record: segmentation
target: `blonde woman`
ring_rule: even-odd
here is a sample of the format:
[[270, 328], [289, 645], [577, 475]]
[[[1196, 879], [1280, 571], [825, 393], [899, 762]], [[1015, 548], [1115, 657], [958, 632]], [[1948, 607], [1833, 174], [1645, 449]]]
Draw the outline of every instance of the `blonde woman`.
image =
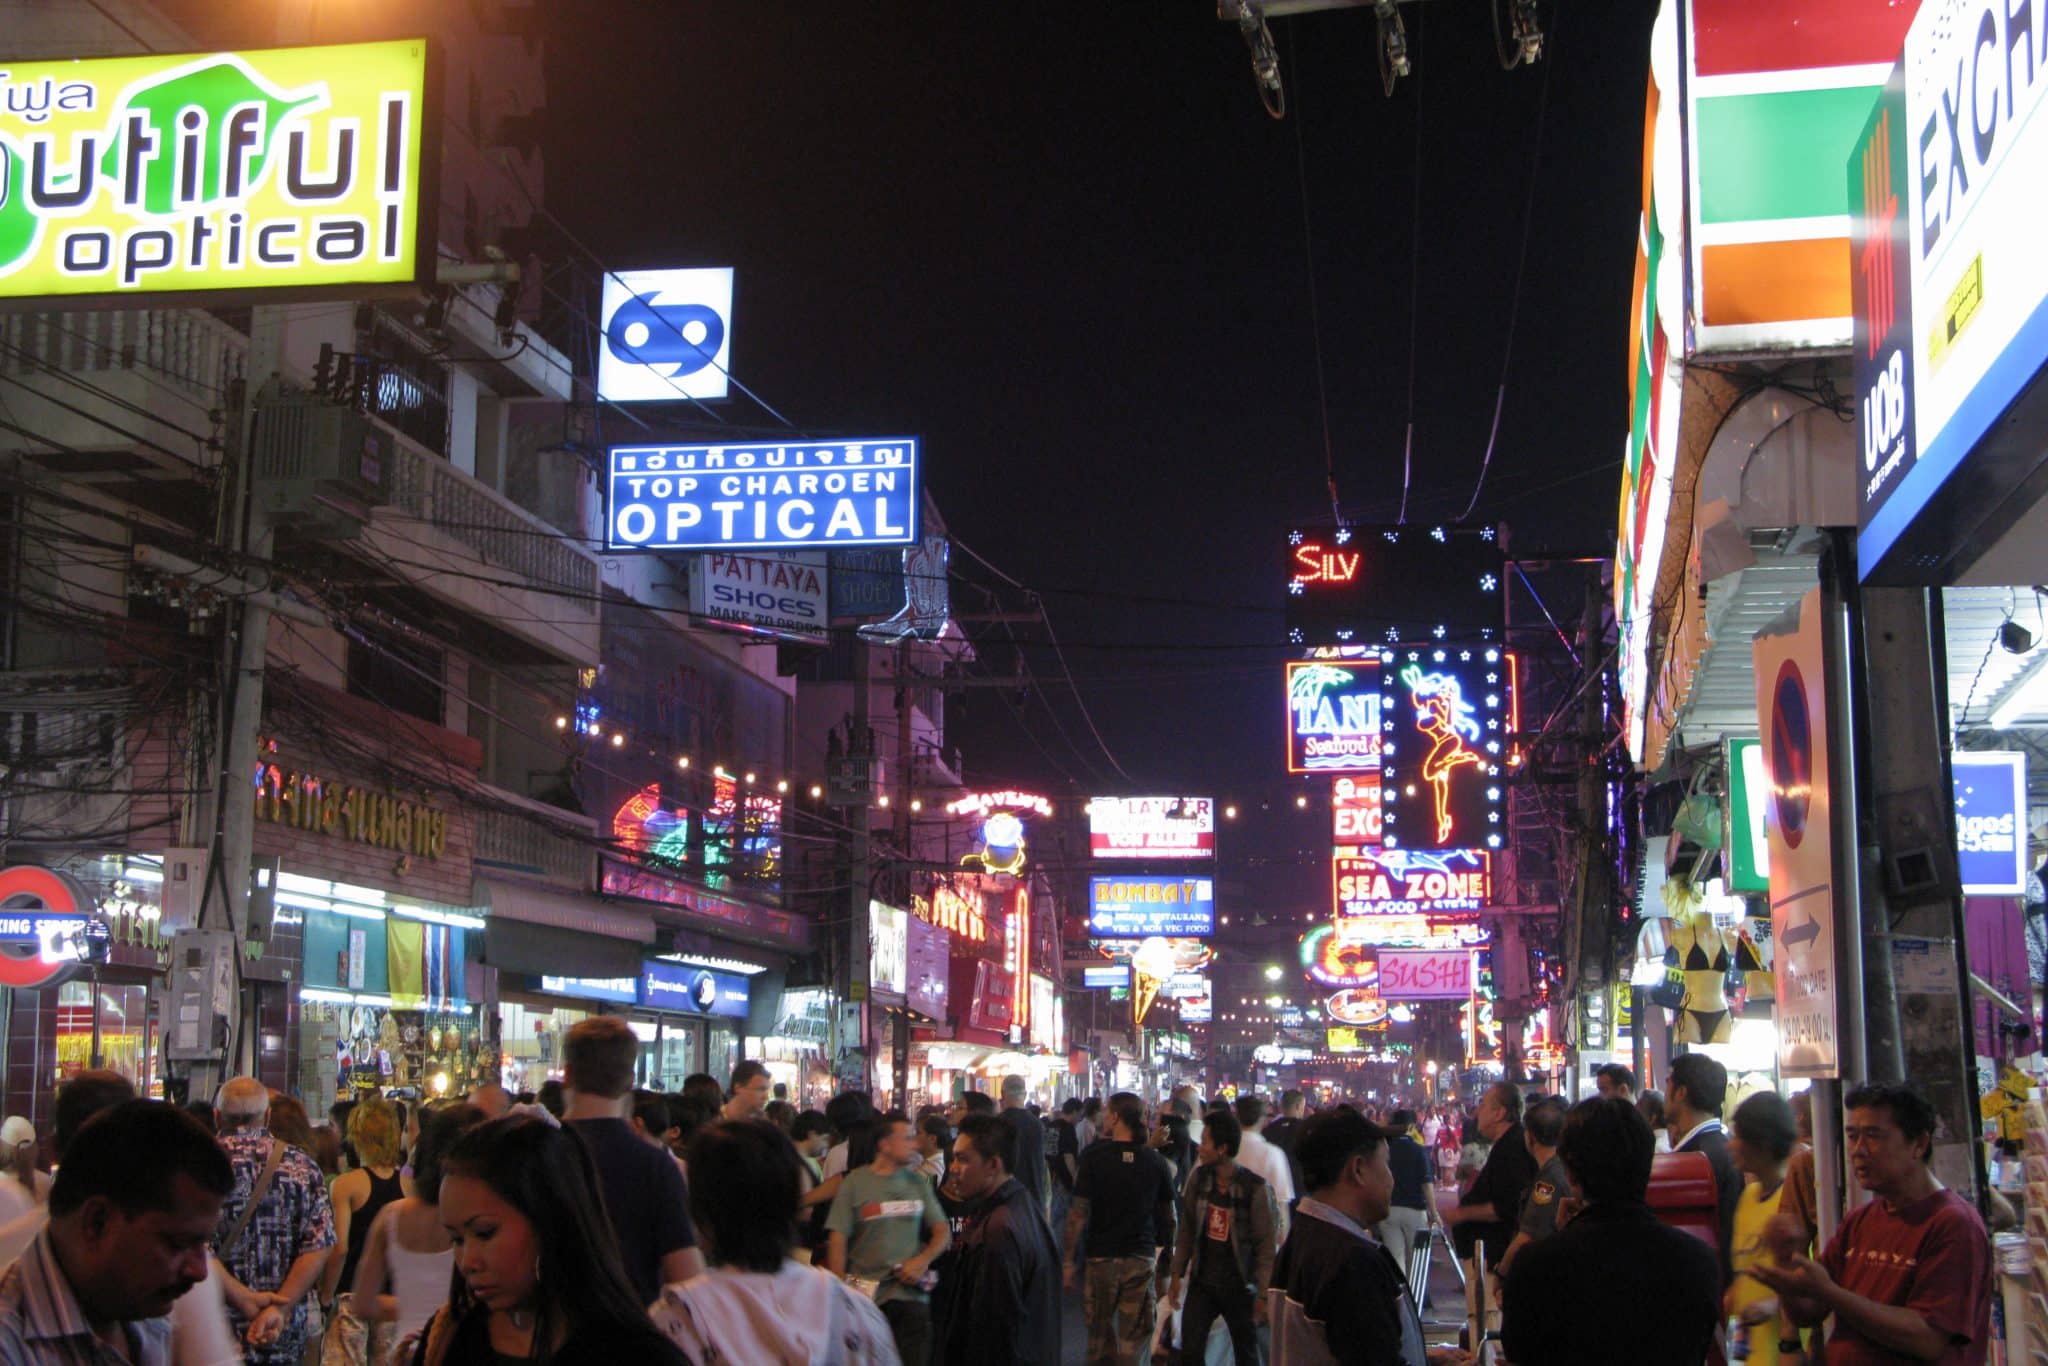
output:
[[322, 1306], [326, 1321], [333, 1325], [323, 1355], [324, 1362], [357, 1366], [372, 1358], [367, 1321], [352, 1311], [348, 1300], [367, 1236], [379, 1212], [412, 1192], [399, 1171], [401, 1122], [395, 1106], [375, 1097], [362, 1100], [350, 1111], [347, 1135], [361, 1165], [335, 1178], [330, 1190], [337, 1239], [322, 1280]]

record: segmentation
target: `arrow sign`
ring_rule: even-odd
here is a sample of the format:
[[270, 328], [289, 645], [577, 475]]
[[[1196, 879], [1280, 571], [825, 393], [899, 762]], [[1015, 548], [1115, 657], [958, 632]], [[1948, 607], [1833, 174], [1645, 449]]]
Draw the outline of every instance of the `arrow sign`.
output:
[[1820, 938], [1820, 928], [1816, 919], [1810, 915], [1803, 923], [1796, 924], [1786, 930], [1782, 936], [1782, 942], [1789, 946], [1799, 946], [1812, 943]]

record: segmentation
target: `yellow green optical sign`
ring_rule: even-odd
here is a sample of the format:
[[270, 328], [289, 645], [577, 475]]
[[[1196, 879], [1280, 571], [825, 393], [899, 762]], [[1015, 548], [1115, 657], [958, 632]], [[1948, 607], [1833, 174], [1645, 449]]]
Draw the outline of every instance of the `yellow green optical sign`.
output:
[[434, 259], [422, 207], [431, 205], [427, 45], [417, 40], [330, 47], [0, 64], [0, 300], [87, 296], [146, 296], [268, 289], [305, 295], [414, 281]]

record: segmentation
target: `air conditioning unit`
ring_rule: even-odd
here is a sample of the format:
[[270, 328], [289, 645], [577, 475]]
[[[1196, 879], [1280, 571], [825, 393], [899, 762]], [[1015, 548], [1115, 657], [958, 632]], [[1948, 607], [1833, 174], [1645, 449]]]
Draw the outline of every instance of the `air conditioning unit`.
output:
[[270, 515], [291, 518], [293, 529], [307, 536], [355, 536], [371, 508], [389, 503], [397, 471], [396, 438], [358, 411], [311, 395], [292, 393], [267, 394], [258, 409], [253, 456], [255, 494]]

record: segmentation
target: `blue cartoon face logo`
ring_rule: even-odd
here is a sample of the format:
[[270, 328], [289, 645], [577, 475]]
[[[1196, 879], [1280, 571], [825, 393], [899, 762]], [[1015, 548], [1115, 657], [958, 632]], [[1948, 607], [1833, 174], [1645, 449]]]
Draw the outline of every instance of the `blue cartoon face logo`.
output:
[[655, 367], [670, 378], [692, 374], [713, 363], [725, 341], [725, 322], [716, 309], [702, 304], [656, 304], [660, 290], [637, 294], [616, 310], [605, 333], [606, 346], [614, 358], [625, 363]]

